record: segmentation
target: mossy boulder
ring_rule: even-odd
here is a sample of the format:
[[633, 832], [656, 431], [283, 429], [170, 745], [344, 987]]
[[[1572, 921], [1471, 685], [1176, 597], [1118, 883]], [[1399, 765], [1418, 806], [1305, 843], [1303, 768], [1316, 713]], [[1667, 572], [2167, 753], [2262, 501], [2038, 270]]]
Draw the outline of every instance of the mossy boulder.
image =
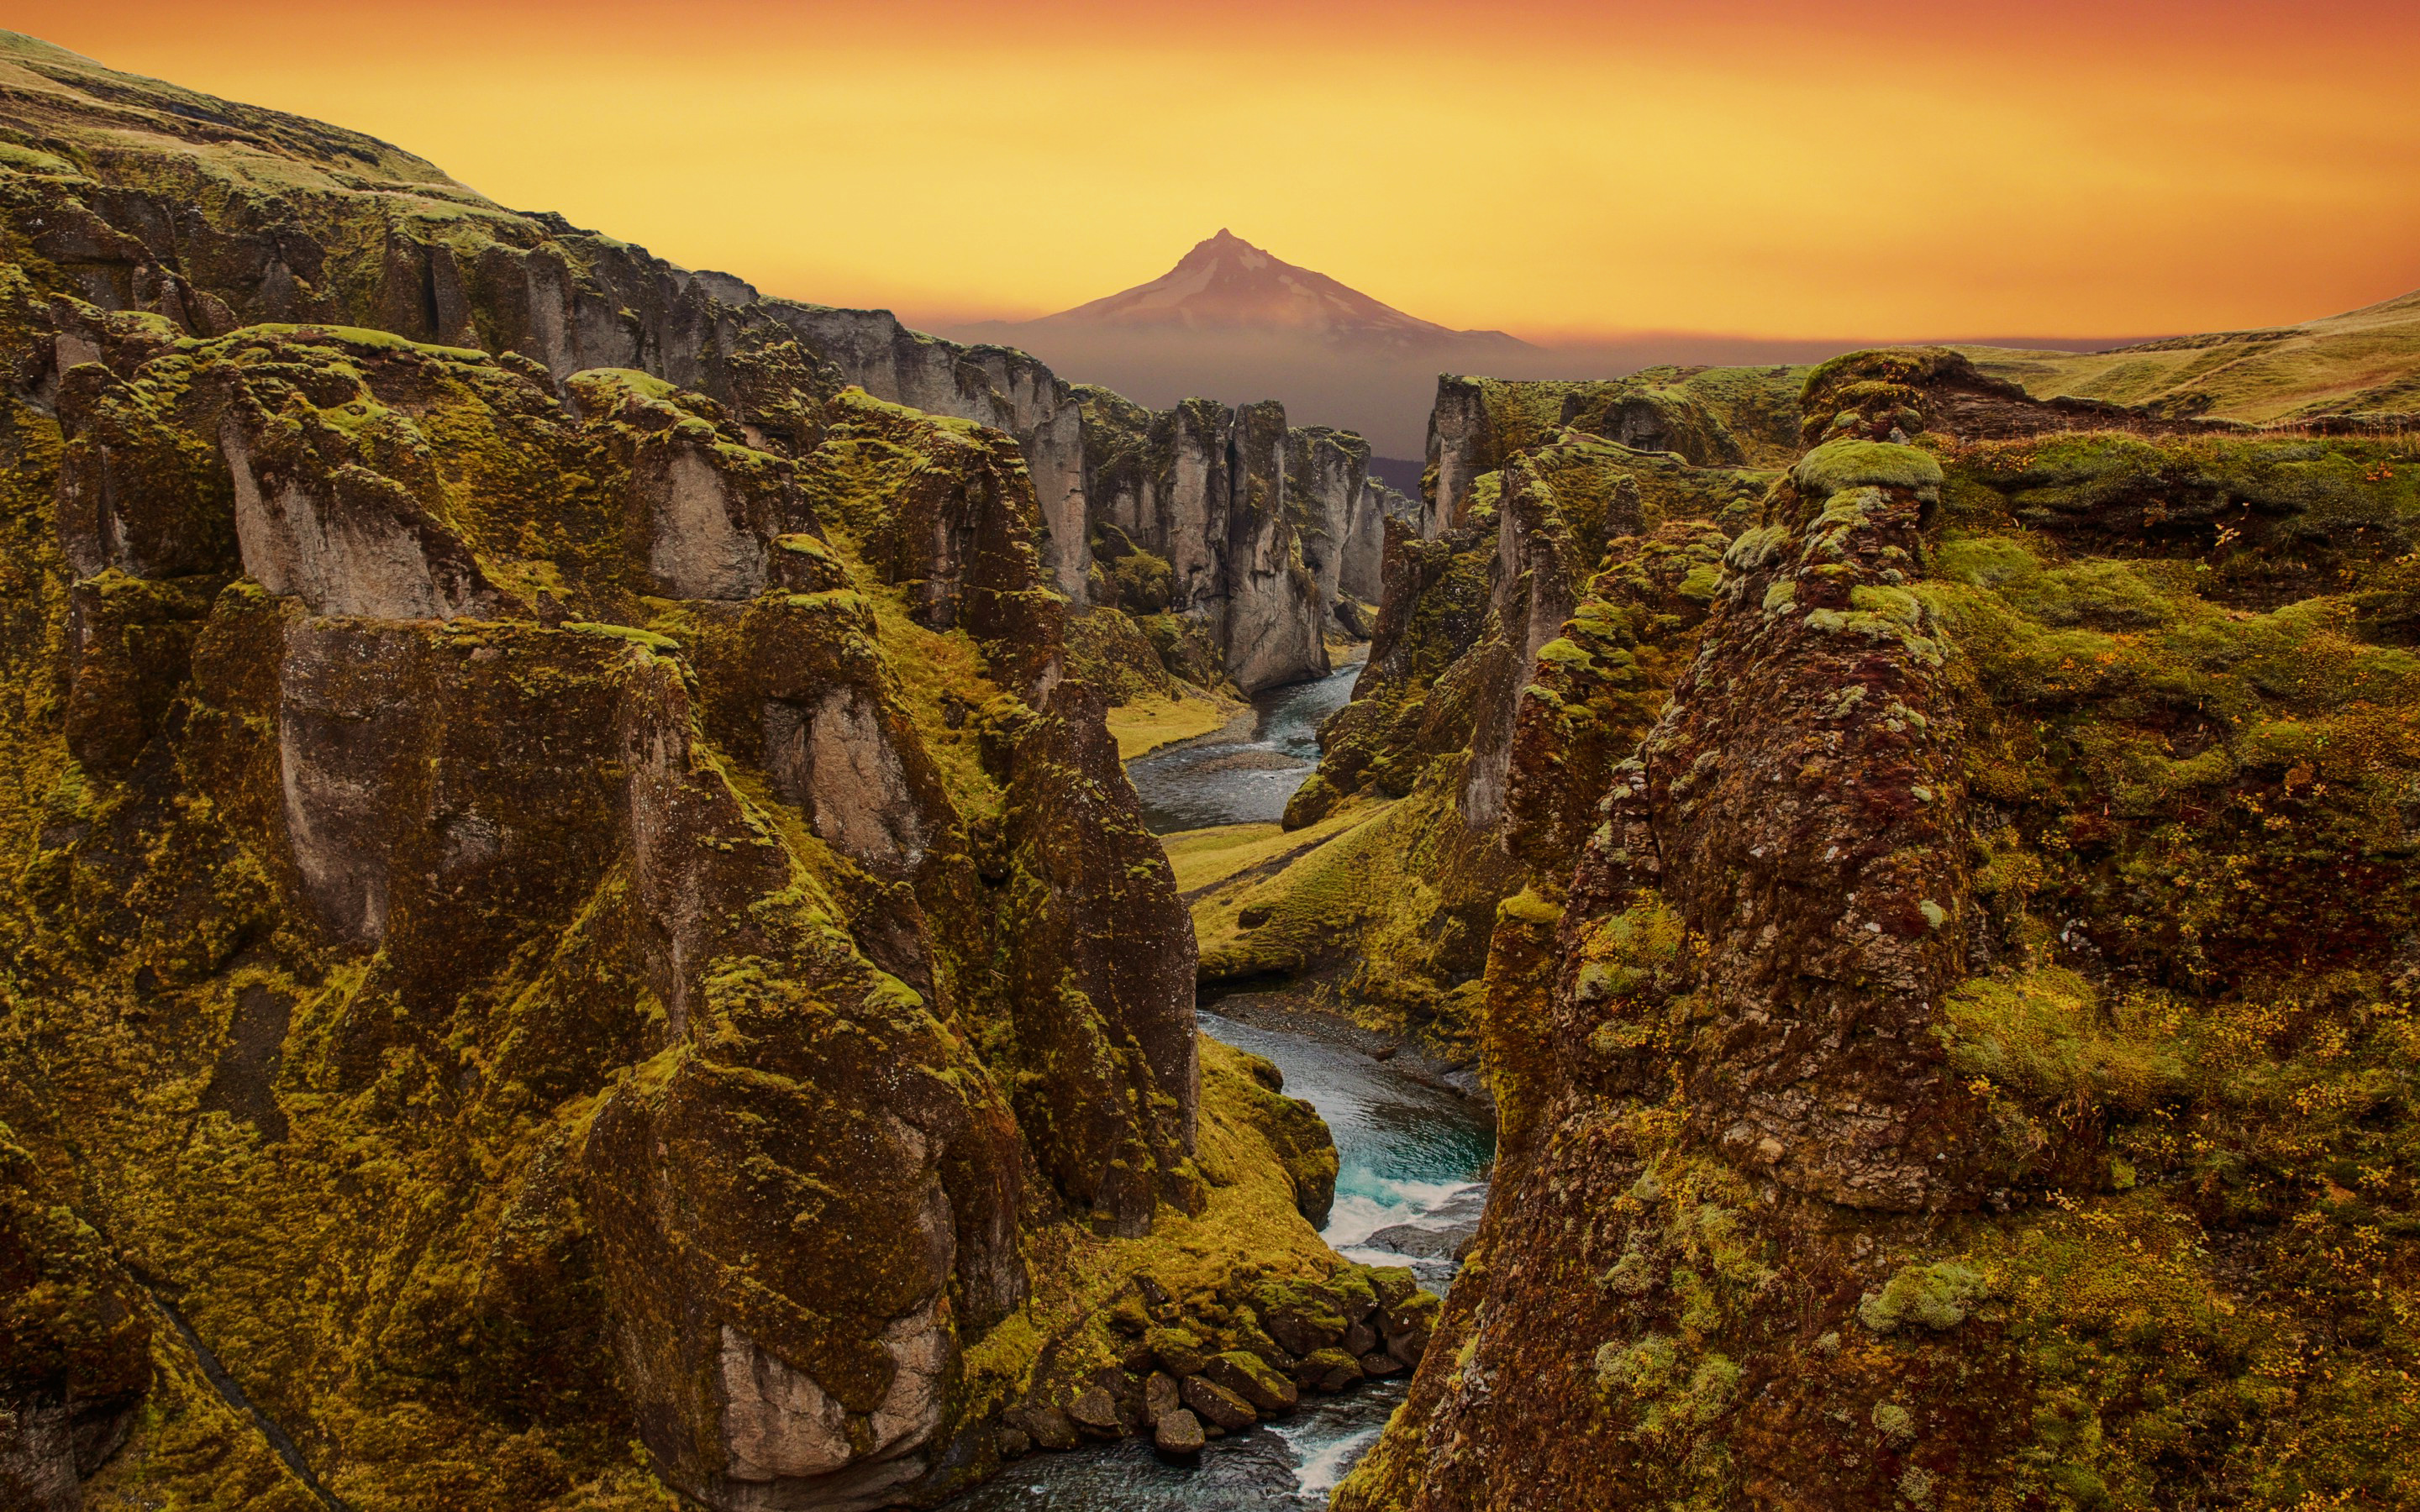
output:
[[1256, 1355], [1243, 1350], [1229, 1350], [1210, 1357], [1203, 1365], [1197, 1379], [1221, 1388], [1250, 1404], [1255, 1411], [1264, 1415], [1277, 1415], [1292, 1411], [1298, 1403], [1298, 1392], [1294, 1383]]
[[1944, 477], [1938, 459], [1916, 448], [1885, 442], [1845, 440], [1829, 442], [1811, 451], [1792, 469], [1792, 477], [1804, 497], [1819, 501], [1851, 488], [1880, 486], [1905, 487], [1923, 495], [1937, 490]]

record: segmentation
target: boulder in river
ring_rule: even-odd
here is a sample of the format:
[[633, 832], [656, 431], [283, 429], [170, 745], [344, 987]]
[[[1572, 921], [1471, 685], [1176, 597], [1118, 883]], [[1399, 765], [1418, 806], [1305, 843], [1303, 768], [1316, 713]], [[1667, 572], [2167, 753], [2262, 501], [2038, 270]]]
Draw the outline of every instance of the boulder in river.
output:
[[1042, 1448], [1056, 1452], [1075, 1449], [1081, 1441], [1074, 1423], [1066, 1412], [1055, 1406], [1029, 1408], [1024, 1414], [1024, 1427]]
[[1171, 1375], [1179, 1379], [1198, 1373], [1208, 1357], [1201, 1339], [1189, 1330], [1179, 1328], [1154, 1328], [1145, 1337], [1162, 1367]]
[[1204, 1365], [1200, 1379], [1216, 1384], [1246, 1401], [1261, 1413], [1275, 1414], [1292, 1411], [1299, 1402], [1296, 1387], [1256, 1355], [1245, 1350], [1228, 1350], [1211, 1358]]
[[1233, 1431], [1250, 1427], [1258, 1421], [1258, 1414], [1249, 1403], [1231, 1390], [1201, 1376], [1191, 1376], [1182, 1382], [1181, 1395], [1184, 1405], [1209, 1424], [1224, 1431]]
[[1295, 1374], [1296, 1383], [1326, 1393], [1340, 1393], [1365, 1379], [1365, 1374], [1355, 1355], [1342, 1349], [1326, 1348], [1312, 1352], [1303, 1360]]
[[1363, 1242], [1363, 1246], [1421, 1259], [1451, 1258], [1459, 1247], [1476, 1229], [1475, 1220], [1471, 1225], [1439, 1227], [1409, 1223], [1389, 1226], [1373, 1232]]
[[1156, 1426], [1170, 1414], [1184, 1412], [1176, 1380], [1165, 1372], [1154, 1371], [1146, 1380], [1143, 1392], [1143, 1420], [1146, 1426]]
[[1069, 1406], [1066, 1415], [1084, 1432], [1106, 1438], [1121, 1437], [1123, 1432], [1114, 1397], [1103, 1387], [1094, 1385], [1080, 1393]]
[[1204, 1445], [1206, 1437], [1202, 1425], [1191, 1411], [1179, 1407], [1158, 1417], [1156, 1428], [1154, 1444], [1161, 1453], [1182, 1456], [1197, 1455]]
[[1306, 1355], [1337, 1342], [1348, 1325], [1328, 1288], [1301, 1282], [1276, 1281], [1265, 1284], [1254, 1294], [1255, 1309], [1263, 1326], [1275, 1340], [1293, 1355]]

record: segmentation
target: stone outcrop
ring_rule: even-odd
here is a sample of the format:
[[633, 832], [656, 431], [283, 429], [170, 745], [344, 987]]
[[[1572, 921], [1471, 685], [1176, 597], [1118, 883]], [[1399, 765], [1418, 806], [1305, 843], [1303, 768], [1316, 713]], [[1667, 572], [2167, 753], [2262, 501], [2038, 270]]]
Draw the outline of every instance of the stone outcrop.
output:
[[[1709, 465], [1610, 440], [1559, 420], [1564, 413], [1620, 413], [1616, 395], [1653, 393], [1683, 434], [1714, 434], [1723, 424], [1711, 403], [1695, 410], [1668, 389], [1728, 398], [1762, 394], [1774, 380], [1768, 371], [1704, 370], [1606, 385], [1440, 380], [1437, 429], [1521, 440], [1464, 487], [1450, 529], [1424, 539], [1416, 515], [1383, 514], [1382, 589], [1368, 660], [1350, 702], [1322, 730], [1322, 767], [1288, 805], [1288, 827], [1326, 826], [1326, 834], [1275, 878], [1249, 878], [1196, 903], [1204, 980], [1336, 974], [1348, 999], [1390, 1012], [1466, 1056], [1476, 1051], [1481, 983], [1498, 903], [1540, 873], [1566, 872], [1576, 852], [1568, 819], [1514, 812], [1513, 764], [1548, 731], [1570, 784], [1539, 789], [1544, 804], [1582, 792], [1642, 733], [1679, 671], [1711, 598], [1722, 551], [1776, 474], [1769, 470]], [[1565, 689], [1564, 674], [1586, 671], [1585, 688]], [[1470, 404], [1493, 412], [1452, 419]], [[1767, 427], [1795, 430], [1795, 413]]]
[[1785, 460], [1794, 448], [1799, 419], [1797, 400], [1806, 369], [1652, 367], [1621, 379], [1575, 381], [1507, 380], [1450, 375], [1441, 377], [1429, 424], [1425, 507], [1418, 533], [1432, 539], [1461, 523], [1477, 484], [1517, 454], [1544, 443], [1566, 427], [1643, 452], [1671, 454], [1693, 467], [1772, 467]]
[[1148, 411], [1105, 391], [1086, 388], [1087, 493], [1094, 510], [1102, 585], [1093, 596], [1143, 621], [1163, 615], [1173, 622], [1154, 638], [1174, 642], [1196, 637], [1214, 652], [1223, 673], [1248, 693], [1324, 674], [1329, 668], [1325, 643], [1351, 561], [1366, 575], [1381, 516], [1367, 484], [1368, 447], [1357, 436], [1322, 429], [1288, 430], [1282, 408], [1270, 401], [1235, 409], [1197, 398], [1166, 411]]
[[1081, 506], [1036, 497], [1062, 389], [1021, 359], [924, 344], [875, 317], [782, 305], [544, 218], [508, 213], [369, 139], [125, 77], [18, 39], [5, 86], [22, 144], [0, 165], [0, 691], [11, 737], [0, 758], [0, 939], [12, 964], [0, 1076], [0, 1485], [41, 1508], [217, 1497], [234, 1505], [571, 1506], [861, 1507], [937, 1500], [999, 1466], [1007, 1411], [1072, 1404], [1048, 1362], [1083, 1359], [1162, 1242], [1187, 1264], [1171, 1320], [1200, 1316], [1251, 1250], [1252, 1280], [1324, 1285], [1341, 1263], [1316, 1241], [1335, 1159], [1316, 1117], [1238, 1064], [1205, 1072], [1193, 1024], [1191, 933], [1089, 687], [1066, 675], [1064, 573], [1083, 579]]
[[[75, 1215], [53, 1172], [46, 1172], [6, 1122], [0, 1122], [0, 1495], [9, 1506], [42, 1508], [77, 1505], [81, 1485], [120, 1447], [149, 1380], [151, 1319], [147, 1301], [102, 1236]], [[0, 1083], [0, 1114], [39, 1119], [39, 1109], [10, 1105], [17, 1088]]]
[[[1676, 611], [1650, 535], [1616, 543], [1556, 640], [1540, 648], [1516, 714], [1504, 824], [1528, 882], [1497, 915], [1478, 1018], [1504, 1118], [1488, 1214], [1404, 1411], [1335, 1499], [1343, 1512], [1490, 1504], [1831, 1507], [2202, 1504], [2291, 1480], [2299, 1496], [2394, 1500], [2409, 1460], [2385, 1436], [2405, 1412], [2393, 1316], [2411, 1285], [2385, 1235], [2412, 1198], [2398, 1178], [2341, 1180], [2409, 1137], [2410, 1107], [2353, 1092], [2397, 1057], [2411, 957], [2409, 821], [2389, 802], [2420, 770], [2407, 728], [2416, 693], [2400, 676], [2403, 558], [2420, 520], [2393, 441], [2195, 434], [2020, 400], [1931, 354], [1876, 353], [1825, 365], [1805, 390], [1807, 449], [1725, 547], [1710, 593], [1670, 630], [1637, 633]], [[2369, 1384], [2283, 1389], [2251, 1409], [2237, 1393], [2291, 1359], [2298, 1379]], [[1516, 509], [1535, 453], [1503, 469], [1497, 509]]]

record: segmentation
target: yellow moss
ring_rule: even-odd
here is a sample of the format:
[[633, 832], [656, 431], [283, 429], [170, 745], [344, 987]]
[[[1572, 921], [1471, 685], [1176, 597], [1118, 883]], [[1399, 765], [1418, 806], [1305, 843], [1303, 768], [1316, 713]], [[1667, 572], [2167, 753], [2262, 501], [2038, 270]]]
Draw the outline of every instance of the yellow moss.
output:
[[1109, 1325], [1109, 1304], [1139, 1275], [1147, 1275], [1174, 1298], [1212, 1295], [1237, 1274], [1323, 1280], [1343, 1264], [1295, 1207], [1296, 1194], [1257, 1105], [1261, 1092], [1246, 1054], [1202, 1035], [1199, 1041], [1202, 1072], [1197, 1165], [1207, 1182], [1207, 1206], [1196, 1215], [1163, 1205], [1147, 1238], [1103, 1238], [1064, 1225], [1026, 1231], [1027, 1259], [1034, 1288], [1030, 1302], [967, 1351], [963, 1365], [976, 1401], [997, 1405], [1022, 1396], [1045, 1348], [1056, 1341], [1061, 1367], [1109, 1364], [1123, 1350]]
[[[1244, 824], [1172, 833], [1160, 838], [1174, 872], [1179, 892], [1188, 895], [1215, 887], [1240, 872], [1262, 866], [1279, 857], [1308, 850], [1374, 819], [1391, 806], [1392, 799], [1365, 799], [1344, 805], [1316, 824], [1288, 832], [1276, 824]], [[1202, 918], [1197, 910], [1197, 929]]]
[[1176, 698], [1148, 696], [1109, 710], [1108, 725], [1118, 743], [1120, 761], [1131, 761], [1158, 748], [1218, 731], [1244, 711], [1244, 706], [1188, 687]]

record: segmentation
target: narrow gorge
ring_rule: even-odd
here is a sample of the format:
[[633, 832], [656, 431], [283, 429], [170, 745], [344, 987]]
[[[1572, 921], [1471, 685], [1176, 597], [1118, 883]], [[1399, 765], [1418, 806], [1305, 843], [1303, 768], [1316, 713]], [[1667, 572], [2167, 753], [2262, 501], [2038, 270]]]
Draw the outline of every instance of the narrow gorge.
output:
[[1140, 404], [1004, 347], [941, 341], [880, 312], [799, 303], [485, 195], [359, 132], [202, 95], [5, 32], [0, 42], [0, 1508], [414, 1512], [1770, 1509], [2381, 1508], [2420, 1504], [2420, 421], [2393, 376], [2286, 395], [2314, 365], [2377, 363], [2377, 312], [2278, 339], [2153, 343], [2078, 392], [2059, 354], [1928, 346], [1591, 379], [1438, 378], [1419, 497], [1383, 483], [1367, 440], [1272, 402]]

